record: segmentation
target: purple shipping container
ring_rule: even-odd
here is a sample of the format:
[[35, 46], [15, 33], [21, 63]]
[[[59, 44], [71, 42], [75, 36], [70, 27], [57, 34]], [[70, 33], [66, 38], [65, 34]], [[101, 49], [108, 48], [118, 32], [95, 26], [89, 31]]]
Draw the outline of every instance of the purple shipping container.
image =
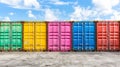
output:
[[48, 50], [51, 51], [70, 51], [71, 49], [71, 22], [49, 22], [48, 25]]

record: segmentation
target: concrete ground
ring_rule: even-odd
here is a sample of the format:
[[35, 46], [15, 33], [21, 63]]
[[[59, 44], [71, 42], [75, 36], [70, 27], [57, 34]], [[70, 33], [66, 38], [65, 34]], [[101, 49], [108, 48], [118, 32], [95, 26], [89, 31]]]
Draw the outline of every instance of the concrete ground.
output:
[[62, 52], [0, 52], [0, 67], [120, 67], [120, 52], [68, 52], [62, 53], [64, 52], [60, 53]]

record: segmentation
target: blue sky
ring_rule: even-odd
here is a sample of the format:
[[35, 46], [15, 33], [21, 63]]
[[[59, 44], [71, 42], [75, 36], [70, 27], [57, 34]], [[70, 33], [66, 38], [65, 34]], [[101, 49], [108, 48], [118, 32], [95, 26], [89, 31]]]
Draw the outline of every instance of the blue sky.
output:
[[44, 20], [48, 21], [61, 20], [59, 21], [66, 20], [119, 20], [120, 18], [120, 0], [0, 0], [0, 21], [19, 21], [24, 20], [28, 21], [33, 20], [33, 21], [35, 20], [44, 21]]

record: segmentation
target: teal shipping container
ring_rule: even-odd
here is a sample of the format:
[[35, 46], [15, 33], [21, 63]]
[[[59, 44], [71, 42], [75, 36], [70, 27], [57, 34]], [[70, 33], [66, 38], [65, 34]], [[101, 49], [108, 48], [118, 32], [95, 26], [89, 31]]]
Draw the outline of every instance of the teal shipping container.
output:
[[17, 50], [21, 50], [22, 48], [22, 23], [18, 22], [1, 22], [0, 25], [0, 50], [14, 50], [12, 51]]

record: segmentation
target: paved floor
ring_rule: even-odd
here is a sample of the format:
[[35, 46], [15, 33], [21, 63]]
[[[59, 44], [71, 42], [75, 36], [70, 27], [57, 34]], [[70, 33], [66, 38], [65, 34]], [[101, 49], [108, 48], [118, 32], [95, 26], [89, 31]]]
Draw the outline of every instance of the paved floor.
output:
[[1, 52], [0, 55], [0, 67], [120, 67], [120, 52], [69, 52], [65, 53], [55, 52]]

